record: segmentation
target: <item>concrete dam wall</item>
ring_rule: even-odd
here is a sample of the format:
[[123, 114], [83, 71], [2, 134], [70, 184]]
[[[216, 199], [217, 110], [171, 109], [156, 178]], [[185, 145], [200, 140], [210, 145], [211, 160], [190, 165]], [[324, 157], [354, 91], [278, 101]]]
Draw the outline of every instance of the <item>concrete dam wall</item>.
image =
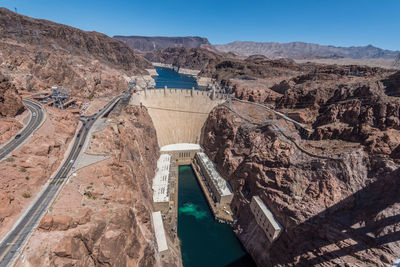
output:
[[141, 104], [146, 107], [153, 121], [157, 134], [158, 142], [160, 147], [170, 144], [181, 143], [199, 143], [202, 128], [211, 110], [217, 105], [226, 101], [225, 95], [217, 94], [210, 92], [182, 89], [153, 89], [140, 91], [135, 101], [135, 104]]

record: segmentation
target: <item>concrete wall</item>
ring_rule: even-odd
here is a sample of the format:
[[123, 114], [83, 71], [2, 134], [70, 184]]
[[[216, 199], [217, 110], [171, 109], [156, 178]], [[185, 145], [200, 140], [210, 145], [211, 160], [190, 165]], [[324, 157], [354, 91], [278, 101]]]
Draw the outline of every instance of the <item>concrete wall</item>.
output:
[[[256, 219], [258, 225], [261, 227], [268, 239], [271, 243], [278, 238], [282, 230], [281, 226], [279, 224], [279, 227], [274, 227], [272, 220], [273, 222], [274, 220], [276, 225], [278, 223], [273, 216], [273, 215], [268, 209], [268, 211], [267, 215], [265, 212], [256, 201], [254, 195], [250, 204], [250, 208], [252, 212]], [[258, 197], [258, 201], [263, 201], [259, 199]]]
[[141, 103], [147, 108], [155, 126], [157, 133], [158, 142], [160, 147], [170, 144], [181, 143], [193, 143], [197, 144], [200, 142], [201, 130], [211, 110], [217, 105], [225, 101], [222, 95], [217, 95], [216, 99], [212, 100], [210, 96], [210, 92], [186, 90], [187, 89], [155, 89], [138, 92], [138, 95], [134, 96], [136, 105]]
[[215, 202], [216, 207], [217, 206], [221, 206], [230, 205], [230, 202], [231, 204], [233, 198], [233, 194], [225, 195], [221, 195], [207, 169], [197, 155], [194, 160], [194, 164], [199, 167], [198, 169], [200, 174], [205, 178], [206, 186], [213, 192], [211, 192]]

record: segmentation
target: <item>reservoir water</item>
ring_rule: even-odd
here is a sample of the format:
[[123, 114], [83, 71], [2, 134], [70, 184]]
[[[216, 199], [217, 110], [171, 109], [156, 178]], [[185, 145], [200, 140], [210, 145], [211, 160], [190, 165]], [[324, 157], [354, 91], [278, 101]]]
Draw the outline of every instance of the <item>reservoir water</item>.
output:
[[166, 86], [170, 88], [177, 88], [190, 89], [195, 86], [195, 89], [199, 89], [195, 78], [189, 75], [184, 75], [174, 71], [172, 69], [159, 67], [155, 67], [156, 70], [158, 74], [155, 78], [156, 85], [155, 88], [164, 88], [164, 86]]
[[[251, 258], [245, 251], [236, 237], [230, 225], [219, 223], [215, 221], [193, 171], [191, 166], [179, 166], [178, 211], [178, 235], [181, 241], [181, 246], [182, 258], [184, 267], [198, 267], [247, 266], [251, 267], [255, 265]], [[162, 88], [166, 85], [170, 88], [184, 88], [189, 89], [193, 87], [198, 88], [196, 81], [193, 77], [187, 75], [183, 75], [169, 69], [155, 67], [159, 75], [155, 78], [156, 84], [156, 88]]]

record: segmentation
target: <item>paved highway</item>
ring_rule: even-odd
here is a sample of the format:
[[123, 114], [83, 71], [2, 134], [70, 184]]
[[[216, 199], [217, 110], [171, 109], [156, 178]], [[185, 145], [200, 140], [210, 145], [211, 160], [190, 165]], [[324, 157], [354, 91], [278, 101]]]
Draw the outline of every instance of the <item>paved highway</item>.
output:
[[0, 148], [0, 160], [6, 157], [13, 151], [19, 147], [41, 124], [44, 117], [44, 112], [41, 106], [35, 102], [30, 100], [24, 99], [24, 103], [25, 103], [31, 114], [31, 118], [28, 124], [24, 127], [22, 131], [15, 136], [15, 137]]
[[122, 98], [119, 96], [115, 98], [94, 115], [83, 118], [81, 118], [83, 125], [78, 133], [72, 148], [67, 158], [61, 168], [50, 182], [47, 187], [40, 196], [19, 221], [3, 240], [3, 241], [0, 245], [0, 267], [10, 266], [16, 257], [41, 218], [43, 216], [56, 195], [73, 166], [75, 161], [80, 153], [91, 128], [96, 120], [104, 115]]

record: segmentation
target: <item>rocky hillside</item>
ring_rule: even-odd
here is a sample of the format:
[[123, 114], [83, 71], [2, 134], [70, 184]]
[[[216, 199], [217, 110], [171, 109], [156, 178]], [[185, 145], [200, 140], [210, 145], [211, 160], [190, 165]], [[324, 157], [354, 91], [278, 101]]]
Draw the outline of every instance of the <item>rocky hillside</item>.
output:
[[16, 89], [14, 85], [10, 83], [8, 79], [2, 74], [0, 72], [0, 117], [13, 117], [21, 113], [25, 110], [25, 107], [22, 101], [20, 96], [18, 94]]
[[[207, 152], [216, 163], [219, 170], [228, 179], [234, 190], [235, 194], [232, 206], [239, 221], [236, 227], [236, 231], [240, 239], [259, 266], [332, 266], [344, 264], [366, 266], [372, 265], [383, 266], [394, 262], [400, 252], [400, 244], [395, 233], [400, 230], [400, 225], [396, 215], [400, 209], [399, 203], [400, 199], [396, 191], [400, 184], [399, 166], [391, 160], [366, 153], [363, 149], [350, 147], [346, 150], [338, 151], [330, 158], [319, 157], [317, 153], [307, 153], [294, 144], [299, 143], [305, 146], [299, 135], [292, 134], [287, 138], [274, 128], [278, 127], [288, 135], [296, 131], [293, 127], [281, 121], [276, 127], [250, 125], [222, 106], [213, 111], [206, 124], [204, 146]], [[271, 244], [255, 221], [249, 207], [249, 202], [254, 195], [259, 195], [268, 206], [285, 229], [277, 241]], [[323, 143], [320, 147], [339, 146], [345, 147], [350, 144], [329, 141]]]
[[214, 45], [215, 49], [225, 52], [233, 52], [238, 54], [247, 55], [261, 54], [270, 58], [286, 58], [301, 59], [324, 58], [341, 58], [364, 59], [373, 59], [377, 58], [394, 59], [399, 53], [399, 51], [384, 50], [371, 45], [356, 47], [345, 47], [325, 46], [311, 43], [297, 42], [286, 43], [266, 42], [247, 42], [238, 41], [220, 45]]
[[398, 71], [383, 81], [383, 82], [386, 87], [385, 93], [387, 94], [387, 95], [400, 97], [400, 71]]
[[114, 38], [123, 42], [133, 49], [141, 51], [153, 51], [160, 50], [172, 47], [186, 47], [190, 48], [211, 47], [211, 45], [207, 39], [208, 38], [198, 37], [157, 37], [135, 36], [114, 36]]
[[[232, 65], [222, 68], [233, 77], [230, 81], [236, 97], [267, 105], [299, 121], [312, 132], [306, 135], [291, 123], [251, 103], [233, 102], [232, 106], [215, 108], [204, 126], [203, 143], [207, 153], [217, 164], [217, 168], [230, 182], [235, 192], [232, 208], [239, 220], [236, 229], [238, 236], [259, 266], [331, 266], [347, 264], [361, 266], [377, 265], [382, 266], [393, 263], [400, 253], [400, 243], [396, 234], [400, 229], [398, 215], [400, 211], [400, 199], [396, 191], [400, 184], [400, 99], [392, 96], [398, 91], [397, 73], [381, 69], [362, 66], [335, 66], [312, 64], [295, 64], [279, 65], [288, 73], [282, 73], [277, 66], [265, 65], [264, 71], [257, 71], [252, 64], [273, 64], [270, 60], [253, 58], [251, 64]], [[249, 208], [249, 202], [254, 195], [259, 195], [268, 206], [285, 229], [279, 239], [271, 245], [257, 224]], [[252, 75], [252, 80], [239, 79], [241, 70]], [[268, 82], [269, 86], [263, 87], [259, 85]]]
[[225, 58], [221, 54], [211, 51], [207, 49], [199, 48], [194, 48], [181, 47], [177, 48], [169, 48], [162, 50], [151, 52], [145, 54], [145, 58], [152, 62], [157, 62], [166, 64], [170, 64], [179, 68], [184, 68], [198, 70], [205, 70], [214, 69], [216, 64]]
[[269, 59], [264, 56], [257, 55], [251, 56], [245, 59], [242, 59], [231, 53], [220, 53], [206, 49], [200, 48], [190, 48], [182, 47], [180, 48], [172, 48], [146, 53], [145, 56], [150, 62], [158, 62], [167, 64], [171, 64], [177, 67], [200, 70], [199, 76], [212, 77], [219, 81], [226, 80], [233, 78], [250, 79], [266, 77], [275, 77], [278, 73], [284, 75], [290, 75], [294, 72], [301, 72], [304, 68], [308, 69], [307, 65], [303, 64], [295, 64], [293, 60], [287, 59], [281, 59], [273, 60]]
[[53, 85], [67, 87], [77, 94], [87, 95], [93, 92], [100, 93], [109, 92], [118, 88], [123, 89], [127, 87], [127, 82], [133, 75], [147, 74], [145, 68], [152, 68], [151, 64], [142, 57], [137, 55], [124, 43], [97, 32], [87, 32], [68, 26], [44, 20], [34, 19], [14, 13], [4, 8], [0, 8], [0, 59], [2, 63], [0, 68], [16, 85], [18, 89], [34, 90], [42, 90]]
[[[48, 214], [44, 216], [29, 242], [24, 252], [25, 260], [16, 264], [24, 267], [27, 263], [31, 266], [162, 266], [160, 262], [168, 257], [161, 258], [157, 251], [157, 246], [151, 221], [152, 203], [151, 179], [154, 175], [159, 152], [154, 126], [145, 108], [126, 106], [120, 103], [109, 116], [107, 126], [93, 134], [88, 154], [92, 155], [107, 154], [110, 158], [77, 170], [77, 176], [72, 178], [71, 182], [65, 185], [59, 197]], [[172, 266], [178, 266], [179, 258], [170, 250], [169, 260]]]

